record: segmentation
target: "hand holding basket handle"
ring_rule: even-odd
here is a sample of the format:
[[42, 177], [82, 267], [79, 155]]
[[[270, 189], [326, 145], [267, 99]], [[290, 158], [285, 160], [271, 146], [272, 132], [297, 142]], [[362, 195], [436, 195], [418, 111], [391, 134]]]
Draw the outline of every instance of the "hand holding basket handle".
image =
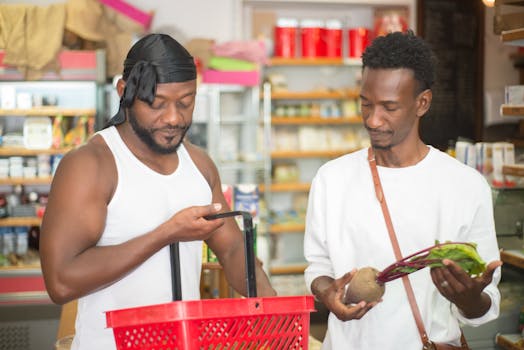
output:
[[[222, 213], [205, 216], [203, 217], [207, 220], [212, 220], [222, 218], [238, 216], [242, 216], [243, 220], [245, 253], [246, 267], [247, 297], [257, 297], [256, 287], [255, 266], [254, 241], [254, 234], [252, 216], [249, 212], [243, 211], [231, 211]], [[173, 300], [177, 301], [182, 299], [181, 286], [179, 249], [178, 242], [177, 242], [170, 245], [171, 268], [172, 274], [172, 282]]]

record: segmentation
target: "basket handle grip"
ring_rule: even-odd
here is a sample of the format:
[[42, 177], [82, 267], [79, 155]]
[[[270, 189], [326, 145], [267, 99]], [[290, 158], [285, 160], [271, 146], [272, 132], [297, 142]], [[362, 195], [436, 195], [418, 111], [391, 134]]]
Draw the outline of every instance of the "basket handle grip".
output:
[[257, 297], [256, 284], [255, 265], [254, 242], [254, 235], [252, 215], [246, 211], [229, 211], [231, 212], [226, 212], [205, 216], [203, 217], [208, 220], [237, 216], [242, 216], [243, 220], [244, 234], [244, 241], [246, 264], [247, 297]]

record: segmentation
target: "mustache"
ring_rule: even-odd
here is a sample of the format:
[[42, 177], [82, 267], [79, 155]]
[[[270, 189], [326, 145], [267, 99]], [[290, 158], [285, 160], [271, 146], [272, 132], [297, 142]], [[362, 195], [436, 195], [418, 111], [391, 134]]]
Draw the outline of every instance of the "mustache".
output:
[[182, 125], [168, 125], [161, 128], [157, 128], [152, 131], [161, 131], [165, 130], [167, 131], [178, 130], [183, 131], [189, 129], [190, 125], [191, 124], [186, 124]]
[[385, 130], [376, 128], [367, 127], [369, 126], [365, 125], [366, 130], [369, 132], [385, 134], [390, 134], [393, 132], [389, 130]]

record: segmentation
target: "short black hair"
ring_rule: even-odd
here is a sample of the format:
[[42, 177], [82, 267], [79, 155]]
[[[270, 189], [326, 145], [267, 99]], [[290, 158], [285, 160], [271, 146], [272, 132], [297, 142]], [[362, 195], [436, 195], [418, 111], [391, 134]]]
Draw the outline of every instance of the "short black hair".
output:
[[413, 71], [415, 79], [418, 83], [418, 89], [417, 94], [427, 89], [431, 89], [435, 79], [435, 71], [436, 59], [429, 45], [421, 38], [417, 36], [410, 29], [404, 33], [400, 32], [393, 32], [384, 36], [380, 36], [374, 39], [370, 46], [367, 47], [362, 56], [363, 69], [367, 67], [371, 69], [388, 69], [405, 68]]

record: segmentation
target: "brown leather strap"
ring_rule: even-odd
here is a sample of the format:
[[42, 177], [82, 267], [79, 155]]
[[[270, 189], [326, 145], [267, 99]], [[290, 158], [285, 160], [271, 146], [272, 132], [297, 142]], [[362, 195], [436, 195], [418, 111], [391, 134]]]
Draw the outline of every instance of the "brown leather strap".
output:
[[[398, 260], [402, 259], [402, 255], [400, 249], [395, 233], [381, 184], [377, 169], [375, 158], [371, 146], [368, 150], [368, 159], [371, 171], [377, 199], [380, 203], [389, 235], [392, 244], [396, 259]], [[416, 323], [423, 346], [423, 349], [430, 348], [431, 342], [430, 342], [426, 332], [410, 281], [406, 274], [402, 279], [413, 315]]]

